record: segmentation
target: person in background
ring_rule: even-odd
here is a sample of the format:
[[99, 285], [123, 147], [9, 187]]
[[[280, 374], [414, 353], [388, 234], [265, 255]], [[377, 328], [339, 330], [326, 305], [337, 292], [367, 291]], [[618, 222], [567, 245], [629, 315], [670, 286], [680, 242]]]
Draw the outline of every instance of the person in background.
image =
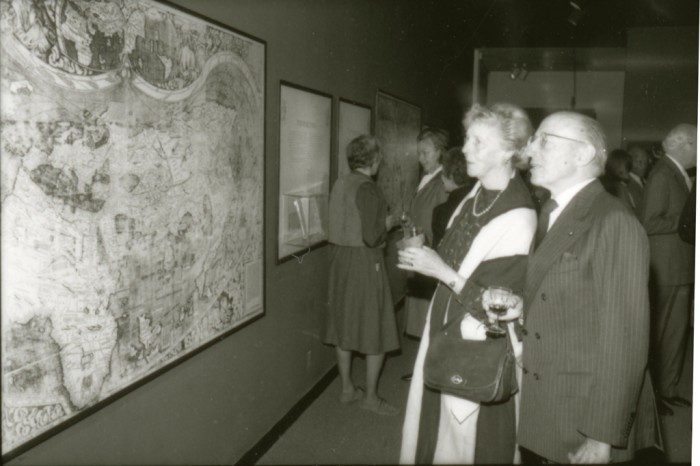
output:
[[[376, 138], [365, 134], [352, 140], [347, 147], [347, 158], [351, 173], [339, 178], [334, 185], [330, 197], [329, 240], [332, 245], [329, 279], [329, 304], [327, 312], [323, 342], [335, 346], [342, 387], [340, 403], [360, 402], [360, 407], [382, 415], [397, 415], [399, 410], [378, 396], [378, 379], [383, 364], [385, 353], [399, 348], [399, 343], [393, 305], [384, 261], [383, 250], [388, 231], [397, 223], [392, 216], [386, 216], [387, 204], [381, 191], [371, 178], [377, 174], [381, 160], [381, 148]], [[351, 364], [353, 351], [366, 355], [366, 393], [354, 384], [351, 375]]]
[[682, 370], [686, 348], [692, 299], [692, 285], [694, 281], [694, 247], [683, 241], [679, 234], [680, 217], [691, 190], [691, 180], [685, 171], [696, 166], [697, 150], [695, 125], [681, 124], [672, 129], [662, 143], [665, 154], [661, 156], [650, 173], [646, 185], [643, 206], [642, 223], [648, 235], [651, 249], [651, 273], [650, 292], [652, 308], [652, 371], [658, 396], [658, 410], [663, 415], [673, 415], [671, 406], [688, 407], [692, 403], [678, 394], [678, 385]]
[[[495, 104], [487, 108], [475, 104], [467, 113], [463, 122], [466, 134], [464, 150], [469, 175], [479, 180], [476, 186], [457, 208], [437, 251], [425, 246], [408, 248], [399, 252], [399, 267], [436, 278], [439, 282], [433, 298], [414, 368], [404, 421], [400, 464], [500, 464], [517, 462], [518, 454], [515, 443], [516, 427], [517, 394], [502, 403], [484, 404], [426, 388], [423, 379], [425, 357], [434, 337], [448, 319], [459, 319], [463, 339], [486, 340], [483, 323], [488, 320], [484, 310], [489, 286], [501, 286], [517, 292], [524, 285], [528, 251], [535, 231], [536, 219], [533, 200], [525, 184], [515, 169], [515, 164], [532, 130], [528, 115], [520, 108], [507, 104]], [[517, 360], [520, 346], [515, 335], [514, 324], [508, 322], [506, 338], [510, 338]]]
[[655, 446], [658, 442], [657, 422], [651, 380], [646, 370], [649, 335], [648, 269], [649, 247], [644, 230], [633, 214], [607, 193], [596, 178], [603, 173], [606, 157], [605, 135], [599, 123], [590, 117], [574, 112], [557, 112], [544, 119], [528, 146], [531, 162], [531, 183], [547, 188], [552, 195], [540, 211], [535, 242], [529, 257], [524, 295], [524, 315], [521, 394], [518, 442], [523, 450], [523, 462], [529, 464], [622, 462], [632, 460], [635, 450]]
[[[679, 223], [679, 234], [681, 238], [684, 241], [694, 246], [695, 242], [696, 206], [696, 197], [697, 179], [693, 181], [693, 186], [682, 211]], [[692, 325], [692, 319], [691, 321], [691, 327]]]
[[629, 188], [630, 182], [630, 175], [632, 167], [632, 156], [627, 152], [621, 149], [616, 149], [610, 153], [605, 164], [605, 173], [600, 178], [601, 183], [608, 192], [618, 198], [627, 208], [636, 213], [641, 211], [642, 198], [635, 198]]
[[433, 241], [434, 247], [437, 249], [444, 235], [449, 220], [457, 207], [471, 190], [477, 180], [468, 175], [464, 155], [460, 147], [453, 147], [444, 154], [442, 164], [442, 179], [445, 191], [449, 193], [447, 200], [443, 203], [436, 206], [433, 211], [432, 221]]
[[647, 176], [651, 165], [651, 157], [648, 151], [639, 145], [631, 145], [627, 151], [632, 157], [632, 161], [631, 178], [643, 187], [645, 185]]
[[[410, 206], [409, 213], [410, 220], [414, 226], [423, 230], [427, 246], [433, 246], [432, 217], [434, 208], [447, 200], [448, 194], [445, 190], [441, 177], [442, 169], [441, 160], [448, 147], [449, 137], [446, 131], [439, 129], [428, 127], [420, 132], [417, 139], [418, 143], [418, 159], [424, 174], [419, 184]], [[419, 337], [422, 333], [425, 322], [429, 300], [435, 290], [436, 280], [419, 275], [412, 275], [407, 279], [407, 296], [405, 301], [406, 317], [406, 324], [405, 333], [410, 336]], [[410, 374], [403, 377], [403, 380], [410, 380]]]
[[646, 184], [646, 179], [651, 165], [649, 152], [640, 146], [633, 145], [627, 150], [632, 157], [632, 168], [630, 172], [630, 179], [628, 183], [628, 189], [637, 203], [636, 215], [641, 219], [642, 212], [641, 212], [644, 194], [644, 188]]

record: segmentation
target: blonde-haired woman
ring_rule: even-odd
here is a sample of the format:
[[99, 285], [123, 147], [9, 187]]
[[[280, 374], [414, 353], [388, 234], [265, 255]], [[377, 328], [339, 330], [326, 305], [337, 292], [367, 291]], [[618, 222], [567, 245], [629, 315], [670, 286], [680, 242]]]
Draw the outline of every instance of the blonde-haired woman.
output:
[[[400, 463], [434, 464], [511, 463], [519, 459], [515, 442], [517, 405], [515, 396], [499, 404], [483, 405], [469, 400], [427, 389], [422, 381], [425, 357], [432, 338], [446, 320], [462, 314], [462, 338], [479, 340], [486, 339], [481, 323], [489, 320], [484, 310], [489, 295], [483, 291], [490, 286], [502, 286], [518, 292], [524, 287], [527, 255], [537, 224], [533, 201], [515, 166], [532, 131], [531, 123], [523, 110], [510, 104], [496, 104], [487, 108], [476, 104], [466, 113], [463, 123], [467, 134], [463, 150], [469, 175], [477, 178], [478, 182], [453, 214], [444, 237], [436, 252], [429, 248], [409, 248], [399, 253], [400, 268], [436, 278], [440, 282], [433, 297], [414, 370], [405, 417]], [[506, 327], [517, 358], [521, 349], [511, 321]], [[516, 319], [519, 309], [509, 312], [507, 319]]]

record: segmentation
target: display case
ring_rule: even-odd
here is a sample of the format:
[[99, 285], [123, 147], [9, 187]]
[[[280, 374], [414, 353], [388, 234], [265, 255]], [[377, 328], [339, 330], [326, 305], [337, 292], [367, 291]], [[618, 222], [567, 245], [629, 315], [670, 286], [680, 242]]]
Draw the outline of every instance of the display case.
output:
[[328, 195], [320, 192], [291, 192], [283, 195], [281, 200], [283, 213], [282, 220], [285, 224], [281, 231], [285, 232], [282, 242], [282, 253], [291, 254], [301, 249], [309, 248], [314, 245], [327, 240], [328, 220]]

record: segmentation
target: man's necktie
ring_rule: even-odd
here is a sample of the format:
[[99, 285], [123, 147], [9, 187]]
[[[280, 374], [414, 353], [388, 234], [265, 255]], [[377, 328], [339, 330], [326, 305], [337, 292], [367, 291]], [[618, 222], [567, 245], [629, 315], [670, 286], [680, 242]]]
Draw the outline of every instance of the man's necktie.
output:
[[549, 224], [549, 219], [551, 214], [558, 206], [555, 200], [549, 198], [542, 206], [539, 215], [537, 228], [535, 238], [535, 250], [539, 247], [547, 232]]

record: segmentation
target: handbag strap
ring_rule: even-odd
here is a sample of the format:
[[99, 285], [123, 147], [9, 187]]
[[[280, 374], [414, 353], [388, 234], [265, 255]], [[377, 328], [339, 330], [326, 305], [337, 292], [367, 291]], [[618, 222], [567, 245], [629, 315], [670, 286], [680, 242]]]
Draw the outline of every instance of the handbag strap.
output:
[[450, 294], [446, 306], [444, 322], [441, 327], [439, 331], [445, 331], [454, 326], [458, 326], [460, 322], [464, 319], [467, 314], [470, 314], [468, 310], [460, 305], [461, 312], [456, 313], [450, 320], [450, 309], [452, 301], [453, 293], [449, 288], [441, 282], [439, 282], [439, 286], [443, 286], [447, 288], [450, 292]]

